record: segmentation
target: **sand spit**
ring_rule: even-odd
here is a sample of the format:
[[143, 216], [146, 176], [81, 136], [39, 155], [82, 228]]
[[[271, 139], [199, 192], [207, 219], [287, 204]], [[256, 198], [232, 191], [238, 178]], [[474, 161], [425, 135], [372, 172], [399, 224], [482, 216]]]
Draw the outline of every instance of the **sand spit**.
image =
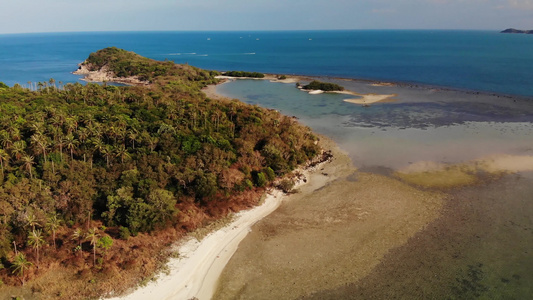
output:
[[[158, 299], [196, 299], [200, 300], [211, 299], [215, 290], [217, 281], [225, 266], [236, 251], [240, 243], [249, 232], [254, 224], [277, 209], [282, 202], [293, 197], [275, 189], [267, 191], [267, 197], [261, 205], [251, 209], [237, 213], [230, 224], [208, 235], [200, 241], [192, 237], [182, 242], [177, 246], [178, 258], [172, 258], [168, 265], [170, 272], [125, 296], [113, 298], [114, 300], [125, 299], [131, 300]], [[323, 180], [312, 183], [312, 180], [307, 180], [324, 162], [304, 170], [300, 169], [293, 171], [294, 177], [298, 179], [295, 186], [297, 188], [307, 185], [317, 186], [324, 184]]]
[[364, 278], [377, 266], [389, 250], [402, 245], [439, 216], [444, 197], [441, 193], [421, 191], [399, 181], [379, 175], [359, 172], [352, 168], [348, 157], [335, 152], [334, 161], [312, 176], [320, 177], [328, 183], [321, 187], [308, 185], [301, 188], [302, 193], [283, 203], [279, 209], [255, 225], [252, 232], [243, 241], [221, 276], [215, 299], [297, 299], [319, 291], [338, 287]]
[[369, 105], [373, 103], [382, 102], [389, 102], [393, 99], [392, 98], [398, 96], [395, 94], [386, 95], [370, 94], [356, 94], [362, 98], [346, 99], [344, 100], [345, 102], [363, 105]]

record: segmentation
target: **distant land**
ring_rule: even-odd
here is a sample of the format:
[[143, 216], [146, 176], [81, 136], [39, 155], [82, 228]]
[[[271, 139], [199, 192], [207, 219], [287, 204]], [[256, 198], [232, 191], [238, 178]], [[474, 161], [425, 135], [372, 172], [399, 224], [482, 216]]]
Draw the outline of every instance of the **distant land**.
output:
[[529, 34], [533, 34], [533, 30], [522, 30], [511, 28], [501, 31], [501, 33], [514, 33]]

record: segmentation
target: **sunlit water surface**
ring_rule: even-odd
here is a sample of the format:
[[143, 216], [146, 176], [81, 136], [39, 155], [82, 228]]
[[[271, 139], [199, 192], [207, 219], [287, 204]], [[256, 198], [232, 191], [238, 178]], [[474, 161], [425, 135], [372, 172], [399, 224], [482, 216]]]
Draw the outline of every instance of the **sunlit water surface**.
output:
[[[369, 82], [339, 81], [343, 85], [361, 93], [397, 94], [395, 102], [376, 104], [366, 107], [345, 102], [347, 95], [335, 94], [310, 95], [295, 88], [294, 84], [275, 83], [262, 80], [238, 80], [218, 86], [217, 93], [264, 107], [276, 109], [287, 115], [296, 116], [304, 124], [336, 141], [351, 157], [355, 166], [362, 170], [387, 174], [421, 161], [455, 164], [501, 154], [533, 156], [533, 107], [530, 99], [518, 99], [493, 95], [408, 86], [373, 86]], [[333, 290], [320, 292], [313, 298], [320, 299], [352, 298], [357, 299], [423, 298], [430, 299], [526, 299], [533, 295], [533, 175], [526, 173], [508, 175], [498, 180], [479, 185], [448, 191], [449, 198], [441, 217], [403, 246], [391, 251], [384, 261], [366, 278], [350, 285]]]

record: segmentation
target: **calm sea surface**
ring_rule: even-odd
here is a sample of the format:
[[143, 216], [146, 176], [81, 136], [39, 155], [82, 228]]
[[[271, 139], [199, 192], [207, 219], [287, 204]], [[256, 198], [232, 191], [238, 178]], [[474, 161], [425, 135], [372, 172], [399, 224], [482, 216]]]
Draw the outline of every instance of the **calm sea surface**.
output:
[[[79, 81], [79, 77], [71, 74], [90, 53], [105, 47], [116, 46], [159, 60], [167, 59], [213, 70], [238, 70], [418, 83], [434, 87], [397, 86], [374, 86], [368, 82], [337, 80], [339, 84], [361, 93], [396, 94], [396, 102], [374, 104], [367, 108], [344, 102], [345, 95], [309, 95], [296, 89], [293, 84], [272, 83], [267, 81], [238, 80], [217, 87], [219, 93], [296, 116], [316, 131], [332, 138], [351, 156], [355, 165], [363, 170], [390, 175], [393, 171], [421, 161], [455, 164], [496, 155], [533, 156], [533, 35], [503, 34], [486, 31], [300, 31], [296, 32], [170, 32], [80, 33], [0, 35], [0, 81], [10, 85], [54, 79], [63, 83]], [[450, 192], [450, 200], [442, 216], [406, 245], [397, 249], [364, 281], [344, 289], [325, 291], [316, 299], [344, 299], [351, 295], [361, 295], [360, 299], [421, 299], [420, 289], [430, 291], [422, 298], [433, 299], [529, 299], [533, 293], [533, 173], [506, 176], [499, 181]], [[441, 89], [437, 87], [449, 87], [460, 90], [489, 92], [481, 93]], [[499, 94], [517, 95], [523, 97], [506, 97]]]
[[130, 50], [151, 58], [160, 60], [169, 59], [179, 63], [186, 63], [203, 68], [218, 70], [239, 70], [306, 75], [313, 75], [412, 82], [434, 85], [518, 95], [533, 96], [533, 86], [530, 79], [533, 74], [533, 35], [505, 34], [489, 31], [373, 31], [360, 31], [231, 32], [128, 32], [32, 34], [0, 35], [0, 80], [9, 85], [43, 81], [53, 78], [57, 81], [74, 82], [78, 80], [77, 76], [70, 74], [90, 53], [105, 47], [114, 46]]
[[[332, 94], [310, 95], [297, 89], [294, 85], [254, 80], [237, 80], [216, 87], [218, 93], [250, 103], [279, 110], [285, 114], [296, 116], [303, 123], [335, 140], [349, 155], [360, 170], [391, 176], [396, 170], [424, 162], [441, 163], [449, 165], [501, 156], [533, 157], [533, 102], [531, 97], [506, 97], [499, 95], [412, 85], [377, 86], [365, 81], [333, 80], [349, 89], [364, 94], [395, 94], [395, 102], [372, 104], [369, 108], [344, 102], [346, 95]], [[533, 294], [533, 173], [523, 172], [469, 187], [447, 191], [447, 201], [440, 217], [402, 246], [391, 250], [378, 267], [362, 280], [345, 286], [319, 292], [310, 299], [530, 299]], [[529, 70], [523, 69], [511, 77], [508, 72], [518, 72], [521, 58], [503, 54], [514, 52], [504, 40], [531, 42], [532, 38], [510, 37], [484, 32], [416, 32], [376, 32], [382, 39], [373, 49], [367, 48], [364, 60], [347, 60], [345, 72], [368, 72], [364, 77], [423, 82], [437, 85], [531, 96], [531, 85], [527, 83]], [[342, 60], [335, 51], [327, 61]], [[354, 32], [358, 35], [375, 38], [368, 32]], [[499, 53], [488, 54], [499, 47]], [[526, 65], [531, 58], [522, 60]]]

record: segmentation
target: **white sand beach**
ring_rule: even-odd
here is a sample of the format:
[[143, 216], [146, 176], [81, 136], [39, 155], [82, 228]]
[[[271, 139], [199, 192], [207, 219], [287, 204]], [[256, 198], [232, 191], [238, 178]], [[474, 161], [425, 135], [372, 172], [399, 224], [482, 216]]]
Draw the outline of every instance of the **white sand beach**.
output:
[[[215, 291], [219, 276], [226, 265], [238, 248], [239, 244], [250, 231], [252, 226], [257, 222], [277, 209], [284, 200], [290, 196], [277, 189], [268, 190], [265, 200], [261, 205], [248, 210], [237, 213], [230, 224], [208, 235], [200, 241], [192, 237], [178, 245], [179, 258], [172, 258], [168, 264], [170, 271], [166, 274], [160, 274], [159, 278], [125, 296], [116, 297], [110, 299], [117, 300], [174, 299], [178, 300], [191, 299], [195, 298], [200, 300], [211, 299]], [[304, 184], [308, 185], [311, 180], [307, 180], [312, 172], [318, 168], [321, 164], [305, 171], [297, 170], [292, 173], [301, 173], [300, 179], [295, 183], [295, 188], [299, 187]], [[319, 180], [313, 184], [326, 184]]]
[[382, 95], [374, 94], [357, 94], [362, 98], [346, 99], [344, 100], [345, 102], [364, 105], [368, 105], [373, 103], [382, 102], [389, 100], [389, 101], [392, 100], [392, 97], [398, 96], [394, 94], [386, 94]]

